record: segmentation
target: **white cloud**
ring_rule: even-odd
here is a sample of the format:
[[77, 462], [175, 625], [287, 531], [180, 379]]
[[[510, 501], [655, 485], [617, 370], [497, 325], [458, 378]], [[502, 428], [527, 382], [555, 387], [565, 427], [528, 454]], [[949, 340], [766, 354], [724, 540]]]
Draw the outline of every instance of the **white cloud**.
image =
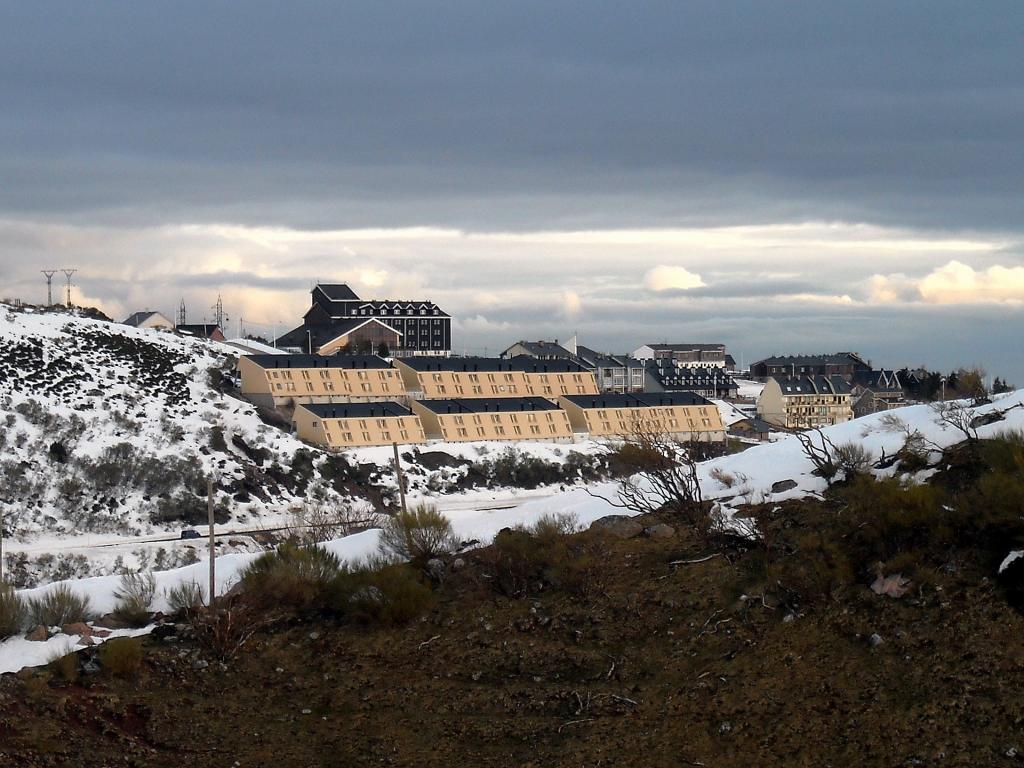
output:
[[562, 297], [562, 306], [561, 310], [564, 317], [571, 319], [578, 316], [582, 310], [582, 301], [578, 293], [572, 290], [563, 292]]
[[687, 290], [704, 286], [705, 284], [701, 276], [692, 272], [683, 267], [659, 265], [647, 271], [644, 277], [644, 287], [648, 290], [656, 292], [683, 290]]
[[1004, 267], [996, 264], [980, 272], [958, 261], [951, 261], [945, 265], [935, 270], [920, 281], [918, 288], [922, 299], [928, 303], [949, 304], [958, 303], [1019, 302], [1024, 301], [1024, 267]]
[[934, 269], [923, 277], [915, 279], [901, 273], [887, 275], [875, 274], [868, 280], [868, 293], [870, 300], [876, 303], [896, 303], [915, 301], [931, 304], [980, 304], [985, 303], [1024, 302], [1024, 267], [1005, 267], [997, 264], [984, 269], [977, 269], [956, 259]]

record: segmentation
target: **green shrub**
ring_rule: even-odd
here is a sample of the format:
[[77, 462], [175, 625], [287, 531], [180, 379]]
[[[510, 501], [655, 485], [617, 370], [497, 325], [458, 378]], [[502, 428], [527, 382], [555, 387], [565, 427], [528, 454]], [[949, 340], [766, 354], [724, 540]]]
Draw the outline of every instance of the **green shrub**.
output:
[[135, 674], [142, 667], [143, 653], [141, 644], [137, 639], [126, 637], [118, 637], [107, 640], [99, 647], [99, 659], [102, 667], [115, 676], [125, 677]]
[[378, 561], [366, 565], [340, 577], [345, 586], [335, 594], [334, 606], [339, 613], [347, 614], [357, 621], [387, 625], [403, 625], [422, 615], [434, 604], [433, 592], [420, 573], [407, 564]]
[[0, 581], [0, 640], [19, 634], [24, 629], [28, 613], [27, 605], [13, 587], [5, 582]]
[[387, 556], [395, 557], [421, 565], [433, 558], [453, 552], [458, 546], [458, 540], [455, 536], [450, 522], [435, 506], [422, 502], [411, 509], [398, 512], [384, 522], [380, 540], [380, 551]]
[[829, 598], [839, 589], [855, 582], [854, 566], [843, 547], [842, 541], [834, 528], [823, 530], [804, 530], [795, 535], [790, 543], [796, 554], [770, 564], [766, 572], [769, 582], [774, 582], [774, 586], [781, 586], [791, 607]]
[[166, 590], [166, 594], [169, 610], [172, 615], [189, 614], [205, 606], [205, 597], [203, 588], [197, 581], [191, 580], [176, 585]]
[[504, 529], [498, 533], [490, 547], [475, 551], [473, 555], [487, 584], [495, 591], [508, 597], [519, 598], [551, 588], [561, 589], [581, 597], [591, 597], [603, 591], [607, 585], [607, 569], [604, 562], [604, 546], [600, 537], [588, 532], [572, 535], [576, 528], [576, 519], [569, 515], [550, 515], [540, 518], [533, 526]]
[[1007, 550], [1024, 546], [1024, 476], [1019, 472], [991, 472], [980, 477], [974, 487], [961, 495], [953, 512], [955, 516], [953, 523], [960, 539], [990, 553], [992, 559], [1003, 557]]
[[322, 608], [336, 579], [342, 571], [341, 563], [336, 556], [319, 546], [303, 546], [290, 539], [280, 545], [277, 550], [265, 553], [244, 569], [241, 575], [242, 587], [253, 605], [263, 608], [278, 607], [300, 611]]
[[836, 532], [844, 541], [856, 567], [862, 569], [878, 561], [885, 561], [907, 550], [936, 545], [949, 545], [955, 540], [955, 534], [944, 506], [945, 497], [941, 489], [928, 485], [911, 485], [894, 478], [877, 481], [870, 477], [860, 477], [841, 491], [841, 500], [846, 504], [839, 521], [840, 530]]
[[119, 619], [133, 626], [142, 627], [149, 623], [150, 617], [150, 608], [156, 589], [156, 581], [152, 573], [143, 574], [139, 573], [126, 573], [121, 577], [120, 586], [113, 594], [118, 602], [113, 613]]
[[85, 621], [90, 617], [90, 602], [88, 597], [76, 594], [67, 584], [60, 584], [38, 597], [29, 598], [28, 606], [32, 624], [50, 627]]
[[78, 679], [80, 670], [79, 665], [79, 659], [77, 653], [70, 651], [68, 647], [53, 654], [49, 659], [47, 667], [52, 674], [67, 683], [73, 683]]

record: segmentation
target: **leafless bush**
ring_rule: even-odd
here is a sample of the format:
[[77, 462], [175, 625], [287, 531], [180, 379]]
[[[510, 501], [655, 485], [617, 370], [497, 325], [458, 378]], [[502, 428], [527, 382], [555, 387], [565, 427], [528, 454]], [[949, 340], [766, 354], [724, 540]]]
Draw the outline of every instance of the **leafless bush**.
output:
[[796, 432], [795, 435], [801, 445], [804, 454], [815, 468], [815, 473], [824, 479], [830, 487], [841, 469], [836, 460], [837, 445], [818, 427], [804, 432]]
[[975, 414], [973, 409], [966, 402], [958, 400], [942, 401], [935, 402], [931, 406], [936, 415], [937, 422], [944, 427], [951, 428], [963, 435], [969, 445], [975, 444], [979, 439], [977, 429], [974, 425]]
[[290, 537], [303, 544], [315, 544], [340, 538], [359, 531], [381, 526], [381, 515], [368, 508], [358, 508], [348, 504], [319, 501], [305, 503], [293, 509], [288, 524]]
[[575, 514], [567, 513], [544, 513], [534, 523], [525, 529], [538, 540], [548, 540], [552, 538], [569, 535], [578, 531], [580, 527], [579, 520]]
[[197, 611], [193, 616], [192, 625], [197, 641], [219, 659], [227, 660], [232, 658], [243, 649], [256, 632], [280, 620], [282, 615], [261, 610], [241, 596], [219, 602], [219, 607], [214, 610]]
[[842, 470], [846, 479], [850, 479], [858, 475], [867, 474], [873, 460], [873, 455], [862, 443], [849, 442], [836, 446], [834, 459], [840, 470]]
[[174, 614], [189, 614], [197, 611], [205, 605], [205, 597], [203, 588], [196, 580], [190, 580], [179, 584], [166, 590], [166, 596], [170, 612]]
[[610, 449], [614, 456], [614, 461], [629, 473], [619, 484], [616, 500], [609, 500], [610, 504], [641, 514], [667, 509], [680, 514], [693, 523], [705, 520], [708, 511], [704, 502], [697, 469], [697, 456], [699, 445], [696, 441], [683, 441], [657, 429], [638, 423], [630, 435], [624, 437], [620, 443]]
[[709, 475], [712, 479], [718, 482], [725, 488], [732, 488], [736, 482], [737, 478], [720, 467], [715, 467], [710, 471]]

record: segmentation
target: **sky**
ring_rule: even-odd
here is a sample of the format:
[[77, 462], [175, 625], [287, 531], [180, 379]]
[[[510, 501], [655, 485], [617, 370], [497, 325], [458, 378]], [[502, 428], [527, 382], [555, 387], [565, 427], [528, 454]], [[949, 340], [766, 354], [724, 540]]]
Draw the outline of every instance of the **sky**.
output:
[[297, 325], [316, 281], [347, 282], [364, 298], [429, 299], [452, 315], [455, 352], [496, 353], [520, 338], [570, 338], [600, 350], [626, 352], [653, 341], [723, 342], [745, 363], [768, 355], [855, 350], [878, 365], [979, 366], [1024, 386], [1024, 5], [1016, 0], [827, 3], [673, 0], [623, 3], [457, 0], [386, 2], [9, 2], [0, 4], [0, 296], [45, 301], [44, 268], [76, 268], [72, 298], [121, 319], [137, 309], [157, 309], [172, 317], [183, 299], [191, 323], [211, 318], [219, 294], [232, 330], [270, 335]]

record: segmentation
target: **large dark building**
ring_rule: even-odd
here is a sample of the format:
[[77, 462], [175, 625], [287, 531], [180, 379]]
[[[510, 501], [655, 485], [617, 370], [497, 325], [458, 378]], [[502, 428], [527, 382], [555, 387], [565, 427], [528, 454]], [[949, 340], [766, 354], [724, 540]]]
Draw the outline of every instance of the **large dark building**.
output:
[[[449, 356], [451, 351], [451, 317], [430, 301], [384, 300], [361, 300], [346, 284], [318, 284], [311, 292], [312, 300], [310, 309], [305, 313], [303, 324], [280, 337], [275, 345], [280, 348], [312, 353], [371, 319], [388, 326], [400, 334], [397, 345], [387, 344], [392, 355], [414, 355]], [[365, 340], [367, 344], [375, 346], [388, 340], [374, 336]], [[367, 330], [377, 323], [362, 326], [361, 330]], [[358, 333], [352, 342], [359, 342]]]
[[842, 376], [848, 383], [858, 376], [871, 371], [871, 365], [854, 352], [840, 352], [831, 354], [811, 355], [779, 356], [766, 358], [751, 365], [750, 372], [754, 377], [763, 380], [773, 376], [823, 376], [827, 377]]

